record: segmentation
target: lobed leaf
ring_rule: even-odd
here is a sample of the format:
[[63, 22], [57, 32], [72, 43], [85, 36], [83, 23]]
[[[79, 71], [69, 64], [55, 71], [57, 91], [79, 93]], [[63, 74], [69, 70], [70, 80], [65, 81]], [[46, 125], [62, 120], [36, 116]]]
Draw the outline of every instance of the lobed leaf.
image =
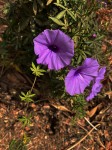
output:
[[44, 75], [43, 73], [47, 71], [44, 70], [39, 68], [39, 66], [36, 67], [34, 63], [32, 61], [32, 67], [30, 68], [33, 74], [39, 77], [39, 76]]

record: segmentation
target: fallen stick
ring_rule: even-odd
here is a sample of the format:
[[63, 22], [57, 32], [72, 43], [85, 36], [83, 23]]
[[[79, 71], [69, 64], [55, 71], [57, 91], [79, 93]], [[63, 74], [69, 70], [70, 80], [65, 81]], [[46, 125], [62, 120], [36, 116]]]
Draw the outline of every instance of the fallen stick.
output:
[[88, 132], [87, 135], [86, 135], [79, 141], [75, 144], [66, 150], [71, 150], [72, 149], [78, 145], [87, 138], [87, 137], [94, 129], [100, 125], [101, 124], [98, 124]]

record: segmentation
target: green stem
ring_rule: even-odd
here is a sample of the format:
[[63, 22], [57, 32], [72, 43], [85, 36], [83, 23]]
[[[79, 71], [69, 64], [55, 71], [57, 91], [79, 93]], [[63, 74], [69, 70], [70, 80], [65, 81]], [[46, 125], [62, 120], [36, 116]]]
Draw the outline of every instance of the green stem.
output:
[[31, 88], [30, 92], [32, 93], [32, 91], [36, 82], [37, 76], [35, 76], [34, 81]]

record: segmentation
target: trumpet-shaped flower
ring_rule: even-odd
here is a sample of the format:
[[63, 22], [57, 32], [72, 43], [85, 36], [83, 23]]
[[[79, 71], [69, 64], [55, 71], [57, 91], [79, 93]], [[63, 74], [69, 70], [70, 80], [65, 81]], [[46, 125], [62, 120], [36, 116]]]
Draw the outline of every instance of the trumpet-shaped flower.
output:
[[98, 75], [94, 80], [94, 85], [93, 83], [92, 89], [90, 95], [85, 99], [88, 101], [89, 101], [95, 97], [100, 91], [102, 87], [102, 84], [100, 82], [103, 78], [104, 80], [104, 75], [106, 71], [106, 67], [104, 67], [100, 69]]
[[83, 93], [86, 87], [89, 86], [90, 83], [94, 78], [95, 77], [98, 75], [98, 71], [99, 65], [97, 61], [97, 60], [90, 58], [86, 58], [83, 64], [77, 68], [75, 70], [75, 68], [70, 70], [65, 79], [65, 87], [67, 92], [72, 96], [76, 94], [78, 94]]
[[74, 43], [72, 39], [64, 33], [58, 29], [59, 30], [52, 30], [46, 29], [36, 37], [35, 37], [33, 41], [34, 41], [34, 50], [36, 55], [38, 55], [37, 62], [39, 64], [48, 65], [48, 68], [51, 70], [58, 70], [70, 64], [71, 60], [74, 55]]

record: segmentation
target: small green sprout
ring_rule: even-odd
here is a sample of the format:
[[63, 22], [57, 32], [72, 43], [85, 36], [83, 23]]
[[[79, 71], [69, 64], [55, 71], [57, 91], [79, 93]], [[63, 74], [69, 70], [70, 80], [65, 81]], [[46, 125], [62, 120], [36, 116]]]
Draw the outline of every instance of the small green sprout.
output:
[[23, 143], [26, 144], [30, 141], [30, 137], [26, 135], [28, 134], [24, 133], [23, 138]]
[[21, 100], [27, 102], [28, 103], [33, 102], [33, 99], [32, 99], [35, 95], [36, 94], [32, 94], [31, 91], [28, 91], [26, 94], [23, 92], [22, 91], [20, 96], [19, 96]]
[[25, 127], [26, 126], [30, 126], [31, 122], [31, 115], [29, 116], [25, 117], [27, 116], [23, 116], [20, 118], [17, 119], [21, 122], [22, 122], [23, 126]]
[[34, 74], [36, 76], [41, 77], [39, 76], [44, 75], [43, 73], [47, 71], [44, 70], [39, 68], [41, 67], [37, 66], [37, 68], [33, 62], [32, 61], [32, 67], [30, 68], [32, 72], [32, 74]]
[[22, 139], [18, 140], [13, 139], [10, 143], [9, 146], [9, 150], [27, 150], [26, 145], [24, 144]]
[[30, 92], [29, 90], [26, 94], [23, 92], [21, 92], [20, 98], [23, 102], [24, 101], [28, 103], [33, 102], [32, 98], [36, 95], [31, 93], [33, 92], [32, 91], [34, 87], [37, 77], [37, 76], [40, 77], [41, 75], [45, 75], [42, 73], [46, 72], [46, 71], [42, 69], [41, 70], [39, 66], [36, 67], [34, 63], [32, 61], [32, 67], [30, 68], [32, 72], [33, 75], [34, 73], [35, 77], [35, 78], [32, 86]]

